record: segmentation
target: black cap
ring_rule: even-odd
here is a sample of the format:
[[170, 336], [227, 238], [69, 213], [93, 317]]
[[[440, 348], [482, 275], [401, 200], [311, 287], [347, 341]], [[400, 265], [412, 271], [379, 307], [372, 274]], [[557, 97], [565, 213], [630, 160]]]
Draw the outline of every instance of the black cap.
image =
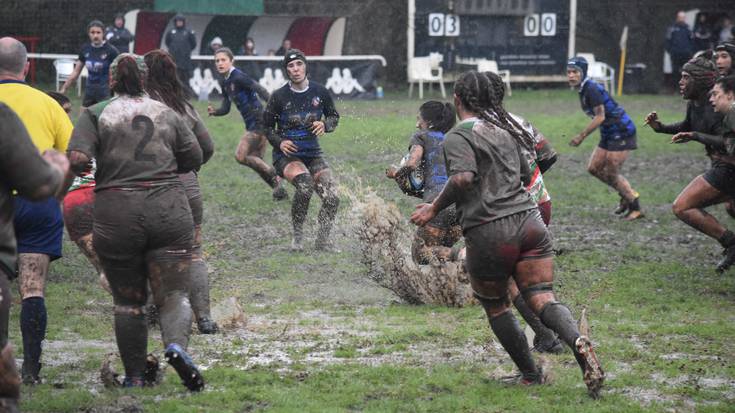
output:
[[715, 51], [724, 51], [731, 55], [731, 57], [735, 57], [735, 44], [730, 42], [723, 42], [716, 46]]
[[300, 60], [306, 64], [306, 57], [303, 52], [298, 49], [290, 49], [286, 51], [283, 60], [283, 67], [286, 68], [288, 64], [292, 61], [296, 60]]

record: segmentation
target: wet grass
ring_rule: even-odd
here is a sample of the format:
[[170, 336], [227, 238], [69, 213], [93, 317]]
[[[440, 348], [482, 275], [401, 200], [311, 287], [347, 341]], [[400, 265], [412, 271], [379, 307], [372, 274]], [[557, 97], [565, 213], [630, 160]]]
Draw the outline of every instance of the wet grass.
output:
[[[574, 93], [567, 91], [516, 91], [508, 101], [509, 109], [530, 119], [553, 143], [561, 159], [546, 176], [554, 207], [551, 230], [562, 253], [556, 260], [556, 291], [576, 314], [587, 307], [594, 339], [609, 378], [601, 401], [588, 400], [578, 370], [570, 354], [544, 357], [552, 383], [532, 388], [506, 386], [497, 379], [514, 371], [511, 363], [493, 337], [479, 307], [457, 309], [405, 305], [364, 277], [347, 194], [371, 189], [408, 214], [416, 203], [383, 177], [384, 168], [404, 155], [419, 103], [394, 94], [382, 101], [336, 103], [343, 116], [338, 130], [321, 141], [344, 195], [335, 233], [341, 254], [290, 253], [289, 203], [273, 203], [269, 190], [254, 173], [235, 163], [233, 153], [243, 128], [238, 115], [206, 119], [218, 151], [200, 175], [205, 201], [204, 248], [210, 267], [214, 304], [236, 296], [249, 318], [247, 328], [215, 336], [194, 335], [190, 347], [194, 356], [205, 368], [208, 389], [200, 394], [187, 394], [170, 368], [162, 386], [131, 392], [103, 389], [97, 375], [103, 355], [114, 348], [110, 298], [97, 285], [97, 276], [71, 243], [65, 242], [65, 258], [53, 263], [48, 291], [49, 329], [42, 373], [47, 384], [23, 389], [23, 410], [31, 412], [124, 411], [131, 406], [159, 412], [338, 411], [705, 411], [731, 410], [735, 399], [735, 365], [732, 361], [735, 338], [735, 283], [732, 274], [720, 276], [712, 271], [720, 250], [717, 244], [680, 223], [670, 212], [670, 204], [681, 189], [708, 166], [701, 147], [695, 144], [675, 146], [641, 125], [644, 114], [655, 108], [666, 122], [680, 119], [684, 105], [677, 97], [633, 96], [620, 99], [639, 126], [639, 148], [628, 162], [624, 172], [641, 194], [647, 218], [637, 223], [623, 223], [611, 214], [618, 197], [586, 173], [586, 161], [598, 139], [595, 133], [579, 148], [570, 148], [565, 143], [587, 123]], [[17, 350], [21, 348], [17, 301], [12, 309], [11, 336]], [[306, 236], [312, 241], [318, 200], [314, 196]], [[149, 349], [161, 352], [159, 332], [152, 330]], [[720, 206], [711, 211], [730, 225]]]

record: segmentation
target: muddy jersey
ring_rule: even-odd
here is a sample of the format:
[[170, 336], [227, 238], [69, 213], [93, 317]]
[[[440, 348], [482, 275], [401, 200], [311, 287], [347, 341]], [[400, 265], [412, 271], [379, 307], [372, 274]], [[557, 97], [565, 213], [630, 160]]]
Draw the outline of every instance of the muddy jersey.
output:
[[85, 44], [79, 54], [78, 58], [85, 66], [88, 72], [87, 83], [88, 87], [91, 86], [103, 88], [108, 88], [109, 78], [109, 70], [110, 66], [119, 53], [115, 47], [106, 42], [99, 46], [95, 46], [90, 43]]
[[447, 182], [446, 160], [444, 155], [443, 146], [445, 137], [444, 133], [438, 131], [422, 130], [414, 134], [411, 139], [409, 148], [415, 145], [423, 147], [423, 153], [421, 167], [423, 171], [423, 201], [428, 203], [432, 202], [441, 191]]
[[[723, 114], [714, 111], [713, 107], [708, 100], [708, 95], [697, 101], [688, 100], [686, 111], [685, 119], [679, 122], [662, 126], [658, 133], [675, 134], [682, 132], [698, 132], [713, 135], [722, 135], [723, 119]], [[705, 149], [708, 156], [719, 151], [705, 144]]]
[[531, 173], [531, 181], [526, 187], [534, 202], [538, 204], [550, 201], [551, 198], [544, 183], [542, 174], [539, 166], [539, 162], [547, 161], [555, 157], [556, 153], [544, 136], [529, 122], [520, 116], [511, 113], [510, 115], [517, 121], [534, 140], [534, 147], [532, 151], [522, 147], [523, 153], [527, 159]]
[[248, 123], [255, 119], [259, 120], [262, 115], [263, 108], [258, 98], [259, 93], [266, 102], [269, 98], [267, 91], [252, 78], [237, 68], [233, 68], [227, 77], [219, 81], [223, 92], [223, 99], [222, 106], [214, 112], [213, 116], [222, 116], [230, 113], [231, 102], [234, 102], [244, 121]]
[[97, 104], [83, 111], [75, 127], [69, 147], [69, 151], [79, 151], [97, 160], [96, 183], [96, 191], [112, 188], [130, 189], [143, 188], [157, 185], [180, 184], [177, 172], [185, 172], [200, 166], [202, 159], [202, 152], [193, 133], [175, 112], [164, 104], [144, 96], [139, 97], [121, 96]]
[[524, 187], [523, 181], [528, 182], [530, 175], [527, 161], [515, 139], [507, 132], [485, 121], [473, 117], [461, 122], [447, 134], [444, 145], [448, 176], [463, 172], [473, 172], [474, 178], [472, 186], [458, 196], [456, 203], [463, 231], [516, 213], [536, 208], [535, 204]]
[[309, 82], [309, 86], [304, 91], [294, 91], [288, 83], [275, 91], [269, 100], [263, 115], [264, 123], [268, 140], [272, 144], [274, 161], [285, 156], [280, 149], [280, 143], [284, 140], [292, 140], [299, 150], [292, 156], [310, 158], [319, 157], [322, 153], [317, 136], [310, 131], [313, 122], [323, 120], [325, 127], [325, 132], [332, 132], [337, 126], [339, 119], [339, 115], [335, 108], [332, 98], [326, 88], [314, 82]]
[[603, 122], [600, 126], [600, 132], [603, 139], [616, 139], [636, 136], [636, 128], [632, 120], [620, 105], [612, 99], [612, 98], [602, 85], [587, 77], [580, 86], [579, 95], [582, 110], [591, 118], [595, 117], [594, 108], [601, 105], [604, 106], [605, 114], [605, 118]]
[[0, 273], [10, 277], [15, 273], [16, 263], [16, 242], [13, 221], [13, 204], [11, 190], [17, 190], [20, 195], [32, 198], [37, 201], [37, 196], [33, 196], [40, 187], [45, 186], [53, 188], [57, 187], [62, 179], [61, 175], [42, 159], [18, 116], [5, 103], [0, 103]]
[[212, 156], [214, 152], [214, 144], [204, 123], [195, 108], [188, 104], [185, 104], [186, 114], [180, 115], [187, 126], [194, 134], [199, 145], [202, 151], [202, 164], [206, 163]]

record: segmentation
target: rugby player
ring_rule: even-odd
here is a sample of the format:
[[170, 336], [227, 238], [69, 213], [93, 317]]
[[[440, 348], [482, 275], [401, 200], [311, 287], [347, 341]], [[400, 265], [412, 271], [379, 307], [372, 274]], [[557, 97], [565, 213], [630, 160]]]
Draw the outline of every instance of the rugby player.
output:
[[[151, 98], [164, 103], [180, 115], [182, 119], [194, 134], [202, 150], [204, 164], [210, 159], [214, 152], [214, 144], [203, 122], [197, 112], [186, 99], [184, 89], [176, 76], [176, 64], [169, 53], [160, 49], [156, 49], [147, 53], [144, 57], [148, 70], [146, 89]], [[190, 302], [196, 319], [199, 332], [205, 334], [213, 334], [217, 332], [218, 328], [217, 324], [211, 319], [208, 269], [202, 253], [201, 240], [201, 228], [203, 216], [203, 204], [201, 191], [196, 169], [179, 175], [184, 185], [192, 214], [194, 225], [194, 243], [192, 251]]]
[[717, 240], [724, 247], [723, 256], [715, 268], [719, 272], [725, 272], [735, 261], [735, 233], [726, 228], [713, 216], [707, 213], [703, 208], [720, 203], [732, 201], [735, 197], [735, 109], [732, 105], [735, 101], [735, 76], [719, 77], [710, 94], [709, 100], [715, 111], [723, 116], [719, 134], [712, 135], [701, 132], [680, 132], [673, 136], [671, 142], [676, 143], [698, 141], [706, 146], [712, 160], [712, 166], [708, 171], [694, 179], [675, 200], [673, 207], [674, 213], [684, 222], [703, 233]]
[[[63, 219], [59, 201], [52, 197], [41, 200], [32, 201], [16, 195], [13, 199], [14, 207], [14, 227], [17, 240], [19, 284], [22, 301], [20, 319], [24, 356], [22, 374], [24, 383], [33, 384], [40, 382], [42, 343], [45, 337], [47, 321], [47, 312], [45, 304], [45, 284], [50, 262], [62, 257]], [[8, 105], [20, 118], [39, 152], [54, 149], [61, 152], [66, 150], [73, 126], [68, 116], [55, 100], [46, 94], [27, 85], [24, 80], [29, 68], [25, 46], [15, 38], [5, 37], [0, 40], [0, 101]]]
[[524, 187], [530, 180], [530, 171], [521, 147], [533, 147], [533, 138], [520, 128], [500, 105], [491, 82], [485, 74], [472, 71], [460, 75], [455, 84], [454, 102], [461, 122], [447, 134], [444, 145], [449, 180], [432, 204], [419, 204], [411, 219], [416, 225], [424, 225], [452, 203], [456, 203], [467, 246], [466, 266], [475, 295], [484, 308], [493, 331], [521, 372], [521, 384], [541, 384], [544, 379], [543, 373], [532, 358], [526, 338], [517, 320], [509, 310], [508, 279], [513, 276], [525, 300], [546, 326], [553, 330], [572, 350], [583, 373], [584, 381], [592, 398], [598, 396], [605, 377], [588, 338], [581, 335], [568, 308], [557, 301], [553, 292], [553, 253], [550, 235], [542, 220], [537, 207]]
[[612, 99], [602, 85], [587, 77], [588, 64], [585, 58], [579, 57], [574, 57], [567, 62], [567, 75], [570, 86], [579, 88], [579, 94], [582, 110], [593, 119], [584, 130], [578, 134], [568, 143], [577, 148], [595, 129], [600, 128], [601, 140], [593, 152], [588, 165], [588, 172], [617, 191], [621, 199], [615, 213], [619, 215], [625, 214], [624, 219], [630, 221], [643, 217], [640, 206], [639, 195], [631, 186], [627, 179], [619, 172], [628, 156], [630, 151], [637, 148], [635, 125], [623, 108]]
[[733, 56], [735, 56], [735, 43], [729, 42], [725, 42], [716, 46], [714, 56], [717, 69], [720, 76], [726, 76], [735, 74], [735, 70], [733, 67]]
[[110, 88], [117, 96], [84, 110], [75, 127], [69, 147], [69, 157], [74, 173], [81, 173], [92, 158], [97, 159], [94, 218], [93, 243], [113, 292], [115, 329], [118, 347], [126, 374], [124, 385], [130, 387], [143, 386], [146, 364], [147, 330], [144, 310], [149, 282], [159, 313], [166, 359], [176, 370], [187, 388], [195, 392], [203, 388], [204, 381], [196, 366], [186, 352], [191, 326], [191, 310], [188, 298], [193, 239], [193, 220], [183, 183], [177, 174], [193, 170], [202, 164], [202, 151], [192, 131], [176, 112], [164, 104], [149, 98], [144, 89], [147, 68], [141, 57], [129, 54], [120, 54], [110, 67]]
[[253, 169], [273, 190], [273, 199], [282, 200], [288, 197], [286, 190], [281, 186], [281, 181], [274, 168], [263, 160], [267, 143], [263, 128], [263, 108], [257, 96], [268, 102], [270, 95], [259, 83], [240, 70], [234, 67], [233, 62], [234, 57], [230, 48], [222, 47], [215, 52], [215, 65], [218, 72], [223, 78], [219, 80], [223, 93], [223, 101], [221, 107], [215, 110], [213, 106], [209, 105], [208, 110], [209, 116], [223, 116], [229, 113], [233, 100], [245, 123], [246, 130], [237, 147], [235, 157], [238, 162]]
[[9, 311], [12, 298], [10, 292], [10, 280], [16, 276], [16, 242], [13, 224], [13, 196], [11, 191], [15, 190], [27, 199], [37, 201], [52, 197], [63, 190], [64, 177], [68, 171], [69, 163], [65, 156], [53, 150], [46, 151], [42, 157], [38, 152], [21, 121], [7, 105], [0, 103], [0, 350], [0, 412], [18, 412], [17, 401], [19, 397], [20, 378], [16, 369], [11, 347], [8, 343], [8, 329]]
[[88, 74], [85, 86], [84, 97], [82, 103], [82, 107], [88, 107], [110, 97], [110, 92], [108, 82], [109, 68], [111, 63], [119, 53], [117, 49], [104, 40], [104, 25], [98, 20], [93, 20], [88, 25], [87, 30], [90, 41], [83, 45], [78, 57], [74, 68], [68, 79], [64, 83], [60, 89], [60, 93], [65, 94], [67, 90], [77, 79], [80, 75], [84, 67], [86, 66]]
[[291, 209], [293, 230], [292, 249], [298, 251], [303, 250], [303, 227], [312, 194], [315, 190], [323, 202], [318, 215], [319, 228], [315, 243], [316, 250], [334, 250], [334, 246], [330, 239], [330, 233], [337, 211], [339, 202], [331, 170], [322, 155], [322, 151], [318, 140], [323, 134], [334, 131], [339, 121], [339, 116], [329, 92], [323, 86], [308, 79], [306, 57], [299, 49], [289, 49], [284, 56], [283, 67], [289, 79], [288, 83], [273, 93], [268, 102], [263, 115], [266, 135], [273, 148], [273, 162], [277, 173], [288, 180], [296, 188]]
[[[420, 106], [416, 126], [418, 130], [411, 138], [409, 145], [409, 157], [401, 167], [390, 167], [386, 172], [387, 177], [396, 180], [405, 192], [410, 192], [406, 185], [412, 172], [420, 168], [423, 176], [423, 190], [420, 196], [424, 202], [432, 202], [440, 192], [446, 182], [447, 178], [443, 148], [444, 136], [454, 125], [456, 116], [454, 109], [451, 104], [437, 101], [428, 101]], [[418, 264], [427, 264], [437, 259], [443, 261], [450, 259], [452, 248], [461, 238], [461, 230], [454, 206], [450, 206], [440, 213], [426, 225], [418, 228], [414, 236], [411, 249], [413, 261]]]

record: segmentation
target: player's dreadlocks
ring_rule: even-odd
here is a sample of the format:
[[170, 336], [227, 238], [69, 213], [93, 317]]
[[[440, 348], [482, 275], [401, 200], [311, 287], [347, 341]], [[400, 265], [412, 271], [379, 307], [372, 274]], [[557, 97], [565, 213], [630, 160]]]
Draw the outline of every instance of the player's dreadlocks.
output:
[[484, 120], [509, 133], [522, 147], [533, 148], [534, 140], [505, 110], [502, 105], [505, 89], [502, 79], [497, 83], [493, 80], [496, 75], [490, 72], [480, 73], [472, 70], [461, 75], [455, 84], [454, 92], [463, 104], [469, 111], [477, 114]]
[[162, 102], [180, 114], [185, 114], [187, 102], [183, 87], [176, 74], [176, 65], [170, 54], [166, 51], [159, 49], [155, 49], [145, 54], [144, 59], [148, 69], [148, 73], [146, 89], [150, 96], [154, 99]]

